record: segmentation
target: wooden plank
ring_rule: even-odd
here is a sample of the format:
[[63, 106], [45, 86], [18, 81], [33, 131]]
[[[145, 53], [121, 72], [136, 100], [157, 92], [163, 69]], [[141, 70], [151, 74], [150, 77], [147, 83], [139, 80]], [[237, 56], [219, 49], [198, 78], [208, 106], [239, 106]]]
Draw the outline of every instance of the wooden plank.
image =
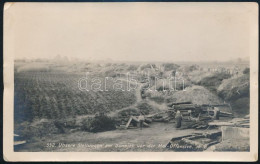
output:
[[229, 126], [236, 125], [234, 123], [226, 122], [209, 122], [208, 125], [222, 126]]
[[131, 116], [128, 121], [125, 127], [127, 129], [130, 124], [132, 120], [132, 116]]

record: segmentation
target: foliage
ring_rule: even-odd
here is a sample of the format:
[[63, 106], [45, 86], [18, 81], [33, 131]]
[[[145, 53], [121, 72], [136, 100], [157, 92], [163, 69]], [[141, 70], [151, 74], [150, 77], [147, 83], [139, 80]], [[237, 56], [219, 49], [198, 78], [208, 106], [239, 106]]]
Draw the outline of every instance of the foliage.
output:
[[34, 124], [27, 122], [22, 122], [24, 123], [20, 124], [20, 128], [16, 130], [20, 136], [22, 138], [28, 140], [26, 139], [30, 139], [34, 137], [40, 137], [49, 136], [47, 135], [62, 133], [62, 129], [59, 129], [59, 128], [55, 126], [54, 122], [42, 119], [38, 121], [33, 123]]
[[118, 113], [119, 118], [120, 117], [124, 117], [137, 116], [139, 115], [139, 113], [138, 109], [134, 108], [128, 108], [124, 110], [123, 110], [119, 112]]
[[242, 76], [234, 78], [224, 80], [220, 86], [219, 85], [217, 92], [218, 90], [218, 95], [222, 98], [227, 101], [234, 101], [240, 98], [244, 97], [248, 97], [249, 95], [249, 75], [242, 75]]
[[82, 126], [82, 130], [88, 131], [91, 132], [99, 132], [113, 130], [117, 127], [115, 127], [116, 122], [115, 120], [105, 115], [98, 115], [100, 116], [96, 116], [93, 118], [88, 118], [84, 120], [83, 119]]
[[168, 71], [177, 70], [180, 66], [176, 64], [172, 63], [165, 63], [164, 65], [163, 63], [164, 69], [164, 71]]
[[138, 69], [138, 65], [128, 65], [130, 66], [126, 69], [129, 71], [134, 71]]
[[154, 106], [152, 106], [146, 102], [142, 102], [138, 104], [137, 107], [140, 111], [141, 112], [146, 115], [151, 113], [156, 110], [152, 107]]
[[206, 77], [202, 79], [201, 80], [198, 84], [203, 86], [207, 88], [211, 91], [216, 92], [218, 87], [222, 82], [222, 80], [227, 79], [231, 77], [231, 75], [227, 73], [218, 73], [214, 74], [210, 76]]

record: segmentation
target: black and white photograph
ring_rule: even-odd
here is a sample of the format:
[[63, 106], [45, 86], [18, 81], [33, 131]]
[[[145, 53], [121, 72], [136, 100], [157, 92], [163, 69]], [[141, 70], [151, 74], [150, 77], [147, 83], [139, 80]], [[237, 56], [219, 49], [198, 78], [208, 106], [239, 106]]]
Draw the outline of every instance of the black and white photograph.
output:
[[13, 153], [48, 152], [60, 152], [131, 153], [172, 153], [179, 152], [201, 153], [201, 160], [204, 160], [203, 153], [247, 153], [251, 158], [234, 157], [229, 160], [257, 160], [257, 132], [258, 98], [258, 3], [139, 3], [111, 3], [6, 3], [4, 10], [4, 73], [5, 82], [4, 119], [8, 117], [5, 123], [4, 135], [8, 132], [5, 138], [10, 144], [7, 149]]

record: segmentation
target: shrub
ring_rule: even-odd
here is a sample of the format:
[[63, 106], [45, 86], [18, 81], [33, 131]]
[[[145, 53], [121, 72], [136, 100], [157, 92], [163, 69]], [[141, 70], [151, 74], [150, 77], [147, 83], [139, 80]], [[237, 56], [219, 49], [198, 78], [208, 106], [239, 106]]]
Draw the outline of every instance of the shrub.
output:
[[136, 65], [128, 65], [130, 66], [126, 69], [129, 71], [134, 71], [138, 69], [138, 66]]
[[232, 76], [230, 74], [224, 73], [217, 73], [215, 74], [214, 74], [211, 76], [203, 78], [199, 83], [199, 85], [201, 85], [207, 88], [211, 91], [216, 92], [218, 87], [222, 82], [224, 79], [228, 79]]
[[141, 70], [143, 70], [147, 68], [150, 69], [151, 67], [151, 65], [150, 64], [146, 64], [141, 66]]
[[249, 89], [250, 88], [249, 84], [250, 78], [249, 80], [249, 75], [242, 75], [242, 76], [235, 78], [234, 78], [223, 80], [222, 84], [219, 86], [217, 92], [220, 97], [227, 101], [229, 101], [233, 102], [240, 98], [245, 97], [249, 97], [250, 94]]
[[231, 103], [232, 108], [236, 114], [240, 115], [244, 115], [249, 114], [250, 104], [250, 99], [247, 97], [243, 97], [245, 98], [240, 98], [235, 101]]
[[154, 106], [152, 106], [146, 102], [142, 102], [138, 104], [137, 107], [140, 111], [141, 112], [146, 115], [155, 112], [153, 111], [158, 111], [154, 108], [152, 107]]
[[176, 64], [172, 63], [165, 63], [164, 65], [163, 63], [164, 69], [164, 71], [168, 71], [177, 70], [180, 66]]
[[137, 116], [139, 115], [139, 113], [138, 109], [134, 108], [130, 108], [123, 110], [119, 112], [118, 113], [119, 118], [120, 117], [124, 117]]
[[93, 118], [88, 118], [84, 120], [83, 119], [82, 126], [82, 130], [88, 131], [91, 132], [99, 132], [113, 130], [117, 127], [115, 127], [116, 122], [115, 120], [105, 115], [98, 115], [100, 116], [96, 116]]
[[17, 131], [21, 138], [26, 139], [30, 139], [34, 137], [42, 137], [54, 134], [63, 133], [63, 129], [59, 129], [53, 122], [48, 120], [43, 119], [35, 123], [24, 122]]
[[243, 74], [250, 74], [250, 68], [246, 68], [243, 70]]

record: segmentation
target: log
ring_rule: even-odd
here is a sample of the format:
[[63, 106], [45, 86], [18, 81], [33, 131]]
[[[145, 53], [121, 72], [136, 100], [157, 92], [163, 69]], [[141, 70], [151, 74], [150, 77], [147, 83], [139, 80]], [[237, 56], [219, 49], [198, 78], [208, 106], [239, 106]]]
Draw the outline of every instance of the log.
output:
[[184, 105], [186, 106], [182, 105], [183, 106], [180, 105], [176, 106], [178, 105], [174, 106], [174, 109], [181, 110], [186, 110], [191, 109], [191, 110], [196, 108], [196, 107], [192, 105], [188, 106]]
[[213, 105], [205, 104], [200, 105], [203, 107], [224, 107], [222, 106], [226, 107], [230, 107], [229, 106], [228, 104], [222, 104], [216, 105], [218, 104]]
[[211, 122], [207, 124], [212, 126], [214, 125], [215, 126], [229, 126], [236, 125], [234, 123], [226, 122]]
[[127, 129], [130, 124], [132, 120], [132, 116], [131, 116], [128, 121], [125, 127]]
[[172, 107], [170, 106], [174, 105], [187, 104], [192, 104], [192, 102], [188, 101], [187, 102], [183, 102], [173, 103], [168, 104], [168, 106]]
[[243, 118], [245, 119], [249, 119], [250, 117], [250, 115], [247, 115]]
[[222, 117], [233, 117], [233, 114], [231, 113], [224, 113], [220, 111], [219, 116]]
[[17, 145], [25, 144], [27, 142], [25, 141], [14, 141], [14, 145], [16, 146]]
[[224, 114], [223, 115], [225, 114], [226, 115], [233, 115], [233, 114], [228, 112], [220, 111], [220, 114]]

